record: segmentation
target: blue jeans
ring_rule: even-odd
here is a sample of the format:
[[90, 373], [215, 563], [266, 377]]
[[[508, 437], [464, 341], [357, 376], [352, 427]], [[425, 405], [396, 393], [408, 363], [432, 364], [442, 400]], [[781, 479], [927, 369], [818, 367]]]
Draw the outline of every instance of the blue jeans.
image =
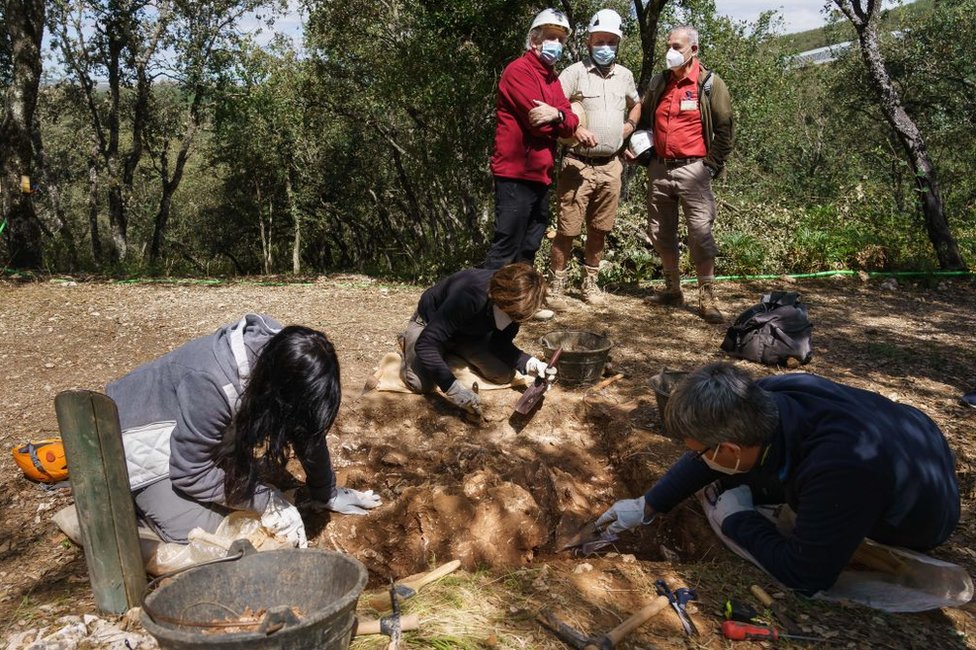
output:
[[549, 222], [550, 214], [548, 197], [549, 186], [542, 183], [524, 180], [495, 177], [495, 220], [493, 240], [482, 268], [496, 269], [514, 262], [534, 263], [536, 253]]

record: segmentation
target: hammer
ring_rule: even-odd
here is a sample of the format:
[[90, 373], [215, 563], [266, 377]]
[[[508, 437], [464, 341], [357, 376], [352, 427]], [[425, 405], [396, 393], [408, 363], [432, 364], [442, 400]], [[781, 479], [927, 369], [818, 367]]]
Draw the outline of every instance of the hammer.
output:
[[576, 650], [609, 650], [613, 648], [627, 635], [664, 609], [669, 606], [669, 599], [664, 596], [658, 596], [655, 600], [635, 613], [609, 632], [596, 636], [588, 637], [562, 622], [550, 610], [545, 610], [537, 616], [538, 622], [551, 631], [562, 641]]

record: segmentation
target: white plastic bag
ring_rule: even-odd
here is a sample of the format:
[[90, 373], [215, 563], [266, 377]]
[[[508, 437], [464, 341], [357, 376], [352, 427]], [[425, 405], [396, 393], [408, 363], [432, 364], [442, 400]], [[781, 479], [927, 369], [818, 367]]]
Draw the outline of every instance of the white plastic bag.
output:
[[188, 535], [189, 544], [160, 543], [145, 560], [148, 574], [156, 576], [186, 567], [197, 563], [224, 557], [236, 539], [247, 539], [258, 551], [292, 547], [291, 545], [271, 535], [260, 523], [260, 516], [256, 513], [244, 511], [235, 511], [225, 517], [214, 533], [208, 533], [199, 528], [192, 529]]

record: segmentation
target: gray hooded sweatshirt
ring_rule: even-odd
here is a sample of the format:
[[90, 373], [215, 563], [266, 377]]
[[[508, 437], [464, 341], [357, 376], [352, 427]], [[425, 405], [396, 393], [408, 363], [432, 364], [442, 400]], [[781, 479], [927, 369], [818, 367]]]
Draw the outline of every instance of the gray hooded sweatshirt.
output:
[[[136, 491], [168, 476], [175, 487], [194, 500], [262, 512], [267, 508], [271, 487], [259, 483], [249, 503], [227, 504], [224, 493], [224, 471], [216, 465], [216, 454], [222, 438], [238, 408], [239, 398], [247, 383], [251, 368], [264, 346], [281, 328], [280, 323], [264, 315], [247, 314], [239, 322], [221, 327], [213, 334], [193, 340], [157, 359], [141, 366], [107, 386], [106, 392], [118, 406], [131, 490]], [[334, 493], [335, 479], [324, 434], [301, 462], [307, 474], [307, 485], [313, 498], [327, 502]]]

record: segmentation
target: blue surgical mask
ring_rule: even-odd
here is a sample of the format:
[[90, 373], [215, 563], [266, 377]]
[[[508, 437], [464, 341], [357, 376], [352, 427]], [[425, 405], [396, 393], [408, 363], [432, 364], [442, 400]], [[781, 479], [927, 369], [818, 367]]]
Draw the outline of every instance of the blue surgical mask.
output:
[[561, 42], [557, 40], [549, 40], [543, 42], [540, 53], [540, 57], [545, 64], [551, 66], [555, 64], [560, 59], [563, 50], [563, 46]]
[[597, 65], [606, 66], [614, 62], [616, 55], [616, 47], [611, 45], [600, 45], [592, 48], [591, 53], [592, 59]]

